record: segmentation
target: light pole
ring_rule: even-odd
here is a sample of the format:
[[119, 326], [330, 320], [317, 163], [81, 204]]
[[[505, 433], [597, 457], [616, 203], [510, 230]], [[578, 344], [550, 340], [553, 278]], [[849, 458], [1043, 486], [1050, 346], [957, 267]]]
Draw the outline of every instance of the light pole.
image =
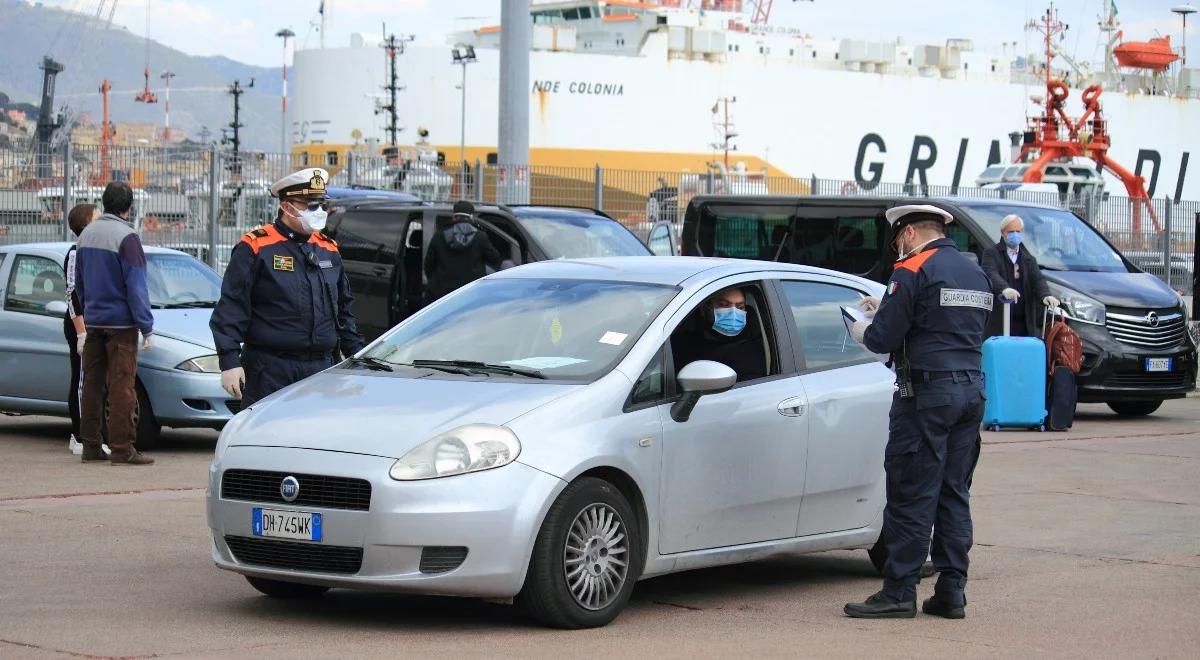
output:
[[169, 111], [170, 103], [170, 87], [171, 79], [177, 75], [170, 71], [164, 71], [160, 77], [164, 82], [165, 86], [164, 95], [164, 128], [162, 136], [163, 145], [166, 146], [170, 139]]
[[467, 65], [477, 61], [476, 55], [472, 45], [457, 44], [452, 50], [452, 63], [462, 66], [461, 91], [460, 138], [460, 162], [464, 168], [466, 167], [465, 148], [465, 124], [466, 102], [466, 73]]
[[281, 104], [281, 152], [282, 156], [285, 160], [284, 169], [288, 168], [287, 147], [287, 98], [288, 94], [287, 83], [287, 65], [288, 43], [289, 38], [295, 37], [295, 33], [289, 29], [285, 28], [278, 31], [275, 36], [282, 38], [283, 42], [282, 81]]

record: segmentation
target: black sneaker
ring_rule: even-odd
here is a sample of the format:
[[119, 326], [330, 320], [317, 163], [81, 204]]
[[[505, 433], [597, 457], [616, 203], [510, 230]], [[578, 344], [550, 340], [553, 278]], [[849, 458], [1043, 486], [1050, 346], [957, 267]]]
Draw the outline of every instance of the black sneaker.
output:
[[916, 601], [898, 602], [893, 600], [881, 591], [869, 597], [862, 603], [849, 603], [844, 606], [844, 613], [848, 616], [854, 618], [914, 618], [916, 613]]
[[82, 449], [81, 456], [81, 462], [91, 462], [108, 461], [109, 457], [103, 450], [101, 446], [92, 446], [84, 444]]
[[966, 601], [964, 596], [963, 604], [953, 604], [935, 594], [935, 595], [925, 600], [922, 605], [922, 611], [926, 614], [943, 617], [949, 619], [961, 619], [965, 618], [965, 607]]

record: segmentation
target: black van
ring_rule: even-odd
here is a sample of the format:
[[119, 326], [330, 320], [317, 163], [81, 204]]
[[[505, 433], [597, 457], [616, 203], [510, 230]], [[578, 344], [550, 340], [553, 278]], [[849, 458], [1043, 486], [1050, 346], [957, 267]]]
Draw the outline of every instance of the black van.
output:
[[1121, 415], [1149, 415], [1166, 399], [1179, 398], [1195, 388], [1197, 367], [1196, 347], [1187, 330], [1187, 312], [1181, 297], [1153, 275], [1145, 273], [1118, 252], [1104, 237], [1072, 212], [1056, 208], [1000, 199], [881, 197], [753, 197], [703, 196], [692, 198], [686, 210], [681, 239], [681, 254], [781, 261], [830, 268], [886, 283], [897, 255], [888, 245], [889, 230], [883, 211], [901, 204], [931, 204], [951, 212], [957, 221], [948, 227], [948, 234], [964, 252], [979, 258], [983, 249], [998, 242], [1002, 218], [1015, 212], [1025, 221], [1025, 244], [1037, 258], [1054, 296], [1062, 300], [1070, 325], [1083, 339], [1085, 355], [1078, 381], [1080, 402], [1104, 402]]
[[[355, 301], [353, 307], [361, 334], [370, 341], [421, 307], [425, 292], [423, 270], [424, 256], [438, 219], [452, 216], [452, 205], [370, 200], [340, 200], [334, 206], [324, 233], [337, 241]], [[568, 207], [477, 205], [478, 224], [504, 258], [503, 268], [546, 259], [612, 256], [651, 256], [651, 252], [632, 232], [611, 217], [592, 209]]]

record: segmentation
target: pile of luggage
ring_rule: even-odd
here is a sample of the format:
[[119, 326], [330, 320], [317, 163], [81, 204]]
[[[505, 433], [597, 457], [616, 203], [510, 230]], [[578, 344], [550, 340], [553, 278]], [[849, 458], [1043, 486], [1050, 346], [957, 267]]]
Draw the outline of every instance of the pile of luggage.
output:
[[984, 427], [997, 432], [1002, 428], [1019, 428], [1060, 431], [1066, 431], [1073, 425], [1077, 392], [1075, 378], [1082, 365], [1082, 341], [1066, 322], [1060, 309], [1046, 308], [1043, 320], [1043, 337], [1010, 337], [1010, 305], [1004, 304], [1004, 335], [987, 339], [983, 345], [983, 368], [987, 401], [984, 418]]

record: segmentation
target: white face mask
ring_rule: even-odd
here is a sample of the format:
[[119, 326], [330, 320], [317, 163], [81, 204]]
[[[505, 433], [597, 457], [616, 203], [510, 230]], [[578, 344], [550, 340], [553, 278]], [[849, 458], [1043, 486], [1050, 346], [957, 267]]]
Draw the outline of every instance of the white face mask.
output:
[[320, 231], [326, 226], [327, 216], [327, 212], [323, 209], [310, 210], [306, 208], [302, 208], [296, 216], [302, 227], [304, 232], [311, 234]]

